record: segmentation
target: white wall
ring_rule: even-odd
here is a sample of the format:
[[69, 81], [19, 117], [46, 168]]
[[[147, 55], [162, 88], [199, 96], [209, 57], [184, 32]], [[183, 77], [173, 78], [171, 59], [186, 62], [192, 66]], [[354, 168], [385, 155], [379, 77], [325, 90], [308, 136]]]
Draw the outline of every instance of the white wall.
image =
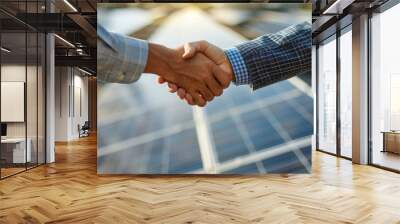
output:
[[68, 76], [69, 68], [65, 67], [56, 67], [55, 70], [55, 128], [55, 141], [64, 141], [68, 140], [68, 132], [69, 127], [68, 122], [69, 111], [68, 110], [69, 106], [68, 102], [69, 98], [68, 94], [69, 90], [68, 91], [70, 81]]
[[56, 75], [55, 108], [55, 118], [56, 122], [55, 141], [67, 141], [79, 138], [78, 128], [78, 124], [83, 125], [88, 119], [88, 78], [75, 68], [67, 67], [56, 67]]
[[[74, 118], [72, 121], [72, 125], [73, 127], [72, 132], [73, 136], [78, 136], [78, 129], [76, 128], [78, 124], [83, 125], [85, 121], [88, 121], [88, 77], [86, 76], [82, 76], [81, 77], [82, 73], [77, 73], [80, 75], [76, 75], [76, 69], [75, 71], [74, 79], [75, 93], [74, 91], [75, 97], [75, 114]], [[80, 95], [80, 99], [78, 98], [77, 97], [79, 93], [76, 91], [80, 90]], [[80, 108], [78, 108], [79, 104], [78, 100], [80, 100], [80, 101], [81, 111], [79, 111]]]

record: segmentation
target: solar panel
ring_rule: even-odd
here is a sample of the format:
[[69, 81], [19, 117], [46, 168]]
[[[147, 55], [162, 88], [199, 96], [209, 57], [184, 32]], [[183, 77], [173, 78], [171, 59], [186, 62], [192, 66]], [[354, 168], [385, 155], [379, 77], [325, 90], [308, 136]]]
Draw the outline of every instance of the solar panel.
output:
[[255, 110], [257, 111], [252, 111], [242, 115], [243, 119], [242, 121], [246, 128], [246, 130], [252, 141], [254, 146], [255, 150], [260, 150], [284, 143], [284, 139], [281, 137], [277, 131], [267, 119], [261, 110]]
[[187, 173], [202, 169], [202, 163], [200, 151], [197, 141], [196, 131], [193, 128], [182, 133], [172, 136], [168, 138], [169, 142], [168, 147], [169, 151], [168, 156], [169, 156], [168, 163], [168, 173]]
[[[297, 156], [292, 152], [288, 152], [265, 160], [262, 162], [264, 167], [265, 167], [267, 173], [305, 173], [308, 171], [307, 170], [304, 166], [299, 160]], [[281, 161], [286, 161], [284, 162]]]
[[250, 153], [245, 144], [234, 122], [231, 118], [227, 118], [220, 121], [215, 122], [211, 124], [211, 129], [213, 136], [215, 145], [215, 149], [217, 153], [218, 159], [221, 162], [241, 156]]
[[[99, 126], [98, 173], [123, 173], [134, 174], [138, 173], [163, 174], [194, 173], [274, 173], [287, 172], [300, 173], [309, 172], [311, 164], [311, 142], [313, 110], [313, 101], [308, 93], [294, 85], [292, 81], [282, 81], [253, 92], [248, 86], [237, 87], [232, 84], [221, 97], [217, 98], [202, 109], [195, 109], [188, 106], [157, 84], [154, 76], [145, 74], [137, 83], [130, 85], [106, 84], [99, 89]], [[222, 47], [229, 47], [246, 40], [242, 36], [214, 21], [204, 12], [190, 7], [173, 13], [152, 36], [150, 40], [173, 47], [185, 42], [201, 39], [206, 39]], [[185, 35], [175, 35], [184, 31]], [[194, 30], [192, 24], [198, 24]]]
[[223, 174], [253, 174], [258, 173], [260, 172], [256, 164], [250, 164], [248, 165], [242, 166], [234, 169], [223, 172]]

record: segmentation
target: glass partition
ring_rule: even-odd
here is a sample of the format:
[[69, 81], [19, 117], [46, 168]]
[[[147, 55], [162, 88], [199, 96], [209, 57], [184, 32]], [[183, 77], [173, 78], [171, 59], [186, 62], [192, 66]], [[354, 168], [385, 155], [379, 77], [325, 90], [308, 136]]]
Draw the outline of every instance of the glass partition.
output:
[[[0, 100], [1, 139], [0, 150], [0, 178], [4, 178], [11, 175], [21, 172], [45, 162], [45, 60], [46, 56], [45, 47], [46, 42], [44, 34], [16, 19], [11, 14], [7, 14], [0, 12], [0, 45], [1, 49], [0, 66], [1, 95]], [[43, 12], [44, 1], [36, 1], [28, 2], [28, 6], [25, 1], [1, 1], [0, 6], [6, 10], [17, 13], [39, 13]]]
[[46, 97], [45, 95], [46, 91], [45, 90], [46, 86], [45, 82], [46, 80], [45, 76], [46, 54], [45, 47], [46, 43], [45, 34], [41, 33], [38, 33], [38, 53], [37, 76], [37, 132], [38, 130], [37, 137], [37, 161], [39, 165], [45, 163], [46, 155], [45, 146], [45, 101]]
[[27, 50], [28, 54], [27, 61], [27, 79], [26, 86], [27, 96], [26, 100], [27, 122], [27, 141], [28, 143], [27, 150], [30, 151], [29, 155], [30, 157], [27, 163], [27, 167], [29, 168], [37, 165], [37, 150], [38, 146], [37, 141], [37, 134], [38, 130], [37, 128], [38, 124], [37, 115], [38, 117], [37, 110], [37, 91], [38, 93], [37, 84], [38, 69], [37, 64], [38, 60], [37, 49], [38, 36], [36, 32], [27, 32]]
[[26, 91], [26, 80], [27, 70], [26, 61], [27, 57], [26, 46], [26, 32], [11, 32], [1, 34], [2, 57], [1, 58], [1, 108], [0, 106], [1, 114], [2, 134], [1, 145], [2, 177], [8, 176], [22, 171], [26, 169], [26, 161], [30, 162], [30, 157], [29, 144], [26, 137], [27, 130], [26, 121], [26, 107], [25, 103]]

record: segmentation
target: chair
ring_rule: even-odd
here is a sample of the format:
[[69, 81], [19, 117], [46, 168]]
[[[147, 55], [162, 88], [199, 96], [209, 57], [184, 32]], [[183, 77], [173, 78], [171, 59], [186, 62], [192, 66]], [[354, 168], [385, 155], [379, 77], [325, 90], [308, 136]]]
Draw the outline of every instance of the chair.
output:
[[83, 137], [87, 137], [89, 135], [89, 131], [90, 127], [89, 121], [85, 121], [85, 123], [80, 127], [79, 123], [78, 126], [79, 138]]

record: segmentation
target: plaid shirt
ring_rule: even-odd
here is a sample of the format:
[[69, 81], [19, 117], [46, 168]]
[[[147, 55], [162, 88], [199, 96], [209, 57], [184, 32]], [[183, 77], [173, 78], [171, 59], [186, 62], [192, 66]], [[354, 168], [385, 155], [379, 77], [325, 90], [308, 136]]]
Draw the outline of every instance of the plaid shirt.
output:
[[234, 84], [239, 85], [250, 84], [250, 80], [246, 65], [244, 60], [241, 55], [239, 51], [236, 47], [235, 47], [225, 50], [225, 54], [226, 54], [232, 66], [232, 68], [234, 73], [235, 81], [234, 79]]
[[97, 66], [98, 80], [101, 81], [123, 83], [130, 83], [138, 80], [140, 76], [143, 72], [147, 62], [148, 52], [148, 44], [146, 41], [132, 38], [114, 33], [109, 32], [100, 25], [98, 25], [97, 30], [98, 37], [97, 44]]
[[254, 90], [276, 82], [293, 77], [304, 72], [311, 70], [311, 24], [307, 22], [291, 26], [275, 34], [268, 34], [248, 42], [239, 45], [225, 51], [226, 54], [231, 63], [234, 73], [235, 79], [234, 83], [237, 85], [250, 84]]

